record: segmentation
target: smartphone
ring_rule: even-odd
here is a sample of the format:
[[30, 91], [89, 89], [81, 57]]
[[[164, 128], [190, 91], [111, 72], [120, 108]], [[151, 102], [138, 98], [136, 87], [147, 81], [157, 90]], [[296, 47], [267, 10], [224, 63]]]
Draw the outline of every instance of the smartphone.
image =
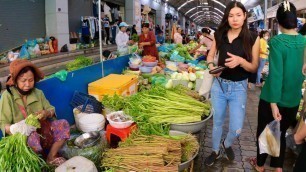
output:
[[217, 74], [221, 72], [227, 68], [229, 67], [220, 66], [214, 69], [209, 71], [210, 74]]

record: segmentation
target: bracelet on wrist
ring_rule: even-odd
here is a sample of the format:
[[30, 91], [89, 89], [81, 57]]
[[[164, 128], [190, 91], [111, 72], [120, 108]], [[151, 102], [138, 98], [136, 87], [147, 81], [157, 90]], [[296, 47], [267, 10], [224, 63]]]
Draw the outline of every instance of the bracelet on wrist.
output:
[[215, 62], [211, 62], [207, 63], [208, 70], [209, 68], [210, 70], [209, 65], [212, 64], [214, 65], [212, 66], [217, 66], [213, 63]]

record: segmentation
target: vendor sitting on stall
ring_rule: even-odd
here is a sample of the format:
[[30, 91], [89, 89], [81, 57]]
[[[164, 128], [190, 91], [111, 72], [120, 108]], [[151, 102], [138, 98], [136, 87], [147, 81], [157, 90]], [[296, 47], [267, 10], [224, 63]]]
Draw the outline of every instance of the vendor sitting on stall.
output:
[[[46, 162], [51, 165], [58, 166], [65, 162], [64, 157], [58, 157], [58, 152], [64, 144], [66, 140], [70, 138], [70, 128], [69, 123], [65, 120], [55, 120], [55, 109], [49, 102], [42, 91], [34, 87], [38, 81], [44, 78], [44, 74], [33, 64], [29, 61], [24, 59], [17, 59], [11, 63], [9, 69], [10, 73], [6, 85], [6, 91], [3, 92], [0, 102], [0, 126], [4, 136], [18, 133], [28, 136], [27, 143], [32, 150], [38, 154], [42, 154], [46, 158]], [[40, 115], [41, 128], [36, 130], [36, 128], [25, 123], [25, 120], [29, 114]]]
[[129, 36], [126, 31], [127, 31], [127, 27], [130, 25], [128, 25], [124, 22], [121, 22], [119, 25], [119, 30], [120, 30], [116, 36], [116, 42], [118, 51], [119, 50], [127, 48], [129, 44], [133, 44], [133, 41], [131, 40], [129, 40]]
[[157, 61], [159, 59], [158, 54], [157, 48], [156, 45], [156, 41], [155, 36], [153, 32], [149, 30], [149, 23], [145, 23], [143, 24], [142, 25], [142, 33], [139, 38], [139, 42], [138, 43], [139, 49], [143, 49], [143, 56], [150, 55], [156, 57]]
[[208, 54], [213, 42], [213, 36], [209, 33], [211, 33], [211, 30], [208, 28], [202, 28], [202, 34], [203, 38], [199, 41], [198, 47], [197, 45], [193, 50], [192, 49], [189, 53], [193, 54], [194, 53], [203, 45], [207, 46], [206, 47], [206, 51], [207, 50], [205, 55], [198, 58], [200, 59], [197, 60], [201, 60], [202, 57], [202, 60], [205, 60], [207, 55]]

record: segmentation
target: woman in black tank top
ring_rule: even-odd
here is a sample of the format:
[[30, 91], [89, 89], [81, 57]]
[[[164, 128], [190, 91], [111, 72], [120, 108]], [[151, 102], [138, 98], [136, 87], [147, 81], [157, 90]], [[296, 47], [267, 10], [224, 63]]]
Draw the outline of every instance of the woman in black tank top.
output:
[[[207, 59], [208, 65], [210, 70], [217, 68], [217, 66], [222, 66], [225, 70], [213, 75], [215, 78], [211, 90], [211, 101], [214, 112], [212, 138], [212, 153], [205, 160], [205, 164], [209, 166], [213, 165], [216, 159], [220, 158], [220, 142], [225, 152], [227, 159], [231, 161], [235, 158], [234, 152], [231, 147], [234, 141], [240, 134], [243, 127], [246, 106], [247, 92], [247, 79], [250, 73], [254, 73], [257, 71], [259, 58], [259, 39], [256, 34], [250, 33], [247, 26], [247, 12], [242, 3], [235, 1], [230, 1], [225, 10], [223, 18], [217, 30], [209, 53]], [[229, 131], [225, 139], [221, 142], [224, 121], [226, 117], [227, 106], [229, 110]], [[218, 54], [217, 64], [214, 62], [216, 54]]]

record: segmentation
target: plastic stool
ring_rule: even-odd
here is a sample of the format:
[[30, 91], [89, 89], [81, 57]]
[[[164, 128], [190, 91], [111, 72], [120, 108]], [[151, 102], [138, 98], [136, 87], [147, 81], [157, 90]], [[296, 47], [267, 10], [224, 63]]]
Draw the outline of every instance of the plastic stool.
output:
[[135, 123], [130, 126], [130, 127], [122, 129], [115, 128], [110, 125], [111, 124], [107, 125], [106, 130], [106, 136], [107, 140], [110, 145], [112, 144], [112, 141], [111, 136], [114, 135], [120, 138], [121, 141], [124, 141], [135, 128], [136, 130], [136, 125]]

